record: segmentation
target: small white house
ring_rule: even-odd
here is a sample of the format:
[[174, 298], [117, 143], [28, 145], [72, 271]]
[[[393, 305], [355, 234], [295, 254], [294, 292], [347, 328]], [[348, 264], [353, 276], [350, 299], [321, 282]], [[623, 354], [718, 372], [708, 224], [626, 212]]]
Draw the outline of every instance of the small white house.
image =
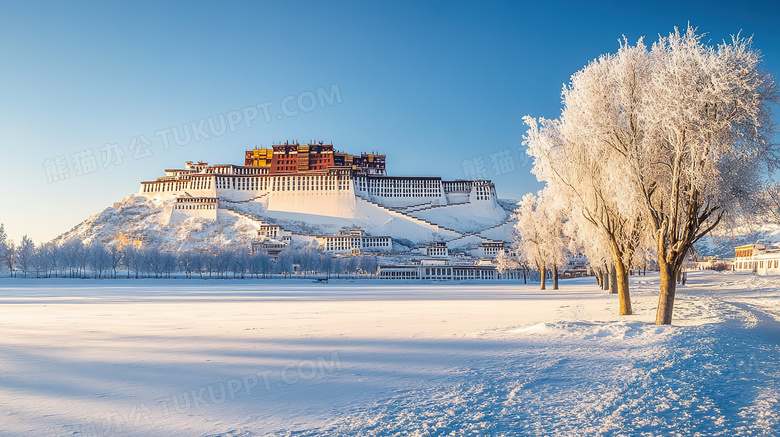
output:
[[502, 240], [493, 240], [483, 239], [480, 244], [476, 249], [472, 250], [472, 256], [480, 258], [495, 258], [497, 254], [505, 249], [505, 242]]
[[425, 256], [439, 258], [445, 258], [449, 256], [448, 249], [445, 242], [433, 242], [427, 245], [417, 248], [415, 251]]

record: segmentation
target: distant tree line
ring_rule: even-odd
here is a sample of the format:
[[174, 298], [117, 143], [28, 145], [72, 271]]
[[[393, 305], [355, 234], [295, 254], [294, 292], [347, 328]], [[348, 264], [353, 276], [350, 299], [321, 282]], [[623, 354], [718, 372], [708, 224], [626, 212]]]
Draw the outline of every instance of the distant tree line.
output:
[[59, 245], [52, 242], [36, 245], [25, 235], [18, 245], [6, 237], [4, 226], [0, 223], [0, 271], [7, 271], [13, 276], [44, 278], [56, 277], [79, 278], [169, 278], [174, 274], [183, 274], [188, 278], [204, 279], [289, 277], [316, 274], [339, 277], [353, 275], [374, 276], [378, 267], [376, 256], [336, 257], [314, 247], [286, 248], [274, 259], [262, 252], [251, 253], [248, 249], [230, 248], [219, 250], [207, 250], [191, 249], [180, 251], [167, 251], [154, 246], [138, 247], [131, 244], [121, 245], [116, 242], [105, 244], [94, 243], [84, 245], [81, 240], [70, 240]]

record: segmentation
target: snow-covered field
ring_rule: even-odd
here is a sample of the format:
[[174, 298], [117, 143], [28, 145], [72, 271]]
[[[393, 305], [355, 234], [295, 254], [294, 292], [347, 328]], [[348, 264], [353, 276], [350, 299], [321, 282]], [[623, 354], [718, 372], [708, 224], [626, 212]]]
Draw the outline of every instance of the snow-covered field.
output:
[[537, 286], [514, 283], [392, 283], [373, 281], [314, 283], [309, 281], [65, 280], [0, 280], [0, 435], [156, 436], [473, 435], [780, 435], [780, 287], [777, 279], [722, 273], [693, 273], [687, 286], [679, 288], [674, 327], [653, 326], [657, 276], [632, 277], [635, 316], [616, 317], [616, 298], [597, 289], [592, 279], [563, 280], [561, 291], [537, 291]]

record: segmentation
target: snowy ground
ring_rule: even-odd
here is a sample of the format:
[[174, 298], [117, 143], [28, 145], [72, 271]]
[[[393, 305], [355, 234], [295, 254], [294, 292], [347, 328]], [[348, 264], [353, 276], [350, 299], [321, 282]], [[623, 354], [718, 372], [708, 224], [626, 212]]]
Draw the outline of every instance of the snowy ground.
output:
[[616, 298], [597, 290], [591, 279], [564, 281], [560, 291], [539, 292], [535, 286], [512, 283], [394, 283], [367, 281], [315, 284], [309, 281], [61, 280], [0, 280], [0, 435], [158, 436], [471, 435], [777, 435], [780, 428], [780, 291], [777, 278], [696, 272], [679, 292], [674, 327], [653, 326], [657, 277], [633, 277], [635, 317], [616, 317]]

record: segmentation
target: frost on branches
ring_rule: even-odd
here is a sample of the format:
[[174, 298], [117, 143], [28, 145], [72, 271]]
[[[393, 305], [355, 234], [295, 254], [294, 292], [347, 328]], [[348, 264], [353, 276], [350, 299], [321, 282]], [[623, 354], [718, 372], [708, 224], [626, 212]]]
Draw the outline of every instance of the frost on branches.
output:
[[683, 35], [677, 29], [648, 48], [641, 39], [633, 47], [624, 41], [617, 53], [600, 57], [575, 74], [562, 93], [564, 107], [560, 118], [553, 120], [526, 118], [529, 130], [525, 140], [534, 159], [534, 172], [554, 194], [570, 201], [572, 219], [581, 215], [608, 238], [615, 265], [629, 265], [635, 251], [646, 237], [651, 239], [662, 277], [656, 324], [671, 324], [677, 276], [693, 244], [722, 222], [731, 223], [761, 210], [767, 181], [780, 162], [780, 152], [772, 140], [775, 132], [769, 104], [778, 101], [778, 89], [771, 76], [761, 69], [761, 54], [752, 47], [752, 40], [737, 36], [715, 47], [704, 44], [691, 26]]

